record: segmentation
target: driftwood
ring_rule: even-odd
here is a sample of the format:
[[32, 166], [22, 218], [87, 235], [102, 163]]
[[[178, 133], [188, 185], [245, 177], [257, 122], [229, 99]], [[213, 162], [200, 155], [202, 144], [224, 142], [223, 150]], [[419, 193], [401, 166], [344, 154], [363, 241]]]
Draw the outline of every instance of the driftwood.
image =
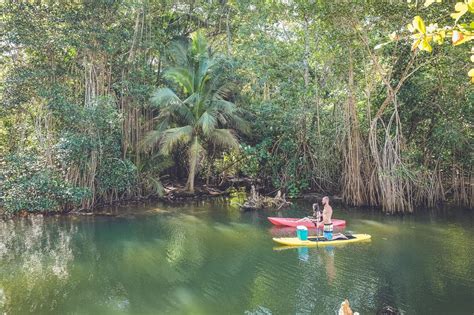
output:
[[225, 196], [230, 193], [227, 191], [222, 191], [216, 188], [210, 187], [205, 185], [201, 186], [195, 186], [195, 192], [191, 193], [187, 191], [185, 187], [181, 185], [176, 184], [174, 185], [169, 185], [164, 187], [164, 194], [161, 199], [169, 201], [188, 199], [203, 198], [210, 197]]
[[270, 197], [259, 194], [256, 190], [254, 185], [252, 185], [249, 197], [248, 197], [246, 202], [242, 205], [240, 205], [243, 210], [255, 210], [267, 208], [275, 208], [280, 209], [291, 204], [291, 202], [287, 201], [284, 194], [282, 195], [281, 191], [278, 191], [275, 197]]

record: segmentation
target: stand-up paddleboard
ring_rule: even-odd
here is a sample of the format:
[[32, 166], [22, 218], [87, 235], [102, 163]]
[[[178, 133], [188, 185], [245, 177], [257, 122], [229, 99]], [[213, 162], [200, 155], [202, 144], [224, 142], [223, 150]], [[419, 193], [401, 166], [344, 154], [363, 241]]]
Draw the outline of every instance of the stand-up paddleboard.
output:
[[367, 234], [354, 234], [345, 236], [349, 239], [344, 239], [328, 240], [322, 237], [308, 237], [308, 240], [301, 240], [297, 237], [285, 238], [284, 237], [280, 238], [273, 238], [273, 242], [274, 241], [282, 245], [291, 246], [305, 246], [309, 247], [314, 246], [319, 246], [332, 245], [352, 243], [357, 242], [366, 241], [370, 240], [371, 236]]
[[[294, 218], [269, 217], [268, 216], [268, 220], [273, 224], [277, 226], [288, 226], [290, 227], [305, 226], [309, 228], [316, 228], [316, 225], [314, 221], [307, 218], [302, 219]], [[340, 227], [344, 227], [346, 224], [346, 220], [332, 219], [333, 227], [335, 228]], [[323, 222], [319, 223], [317, 227], [319, 228], [323, 228], [324, 227]]]

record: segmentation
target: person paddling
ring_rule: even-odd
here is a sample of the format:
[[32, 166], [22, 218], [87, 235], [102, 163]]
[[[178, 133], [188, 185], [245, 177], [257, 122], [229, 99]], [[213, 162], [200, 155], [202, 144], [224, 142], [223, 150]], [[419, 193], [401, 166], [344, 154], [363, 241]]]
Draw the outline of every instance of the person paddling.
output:
[[329, 203], [329, 198], [330, 197], [326, 196], [322, 198], [322, 203], [324, 207], [323, 210], [322, 215], [322, 219], [324, 226], [323, 231], [323, 235], [326, 239], [331, 240], [332, 240], [333, 232], [333, 226], [331, 218], [332, 218], [333, 210]]
[[324, 225], [323, 232], [323, 237], [327, 239], [327, 240], [344, 239], [348, 239], [345, 235], [341, 233], [337, 233], [333, 236], [333, 227], [332, 218], [333, 210], [329, 203], [329, 198], [330, 197], [326, 196], [322, 198], [322, 203], [324, 207], [323, 209], [322, 216], [322, 221]]

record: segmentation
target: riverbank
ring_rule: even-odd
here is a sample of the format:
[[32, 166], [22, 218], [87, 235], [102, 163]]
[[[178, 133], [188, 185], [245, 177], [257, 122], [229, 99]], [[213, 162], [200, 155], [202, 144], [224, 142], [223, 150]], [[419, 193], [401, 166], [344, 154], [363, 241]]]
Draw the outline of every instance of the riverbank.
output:
[[232, 193], [238, 191], [240, 187], [229, 186], [227, 189], [223, 190], [213, 186], [201, 185], [196, 186], [194, 193], [191, 193], [185, 189], [184, 185], [177, 183], [170, 183], [164, 187], [164, 194], [161, 196], [154, 195], [145, 197], [141, 196], [116, 200], [109, 202], [101, 202], [96, 204], [90, 208], [83, 208], [64, 211], [31, 212], [24, 210], [14, 213], [10, 213], [0, 206], [0, 217], [3, 218], [35, 216], [59, 216], [82, 215], [89, 216], [93, 215], [100, 216], [114, 216], [108, 211], [102, 211], [105, 209], [110, 209], [110, 207], [129, 205], [138, 205], [153, 202], [164, 202], [169, 204], [173, 204], [191, 201], [203, 201], [220, 197], [227, 197]]
[[[194, 193], [187, 191], [184, 184], [176, 182], [170, 182], [163, 186], [164, 195], [160, 196], [154, 195], [144, 197], [142, 196], [117, 200], [110, 202], [100, 202], [89, 208], [76, 209], [65, 211], [31, 212], [24, 210], [14, 213], [9, 213], [0, 205], [0, 218], [23, 217], [32, 215], [49, 216], [115, 216], [110, 211], [104, 210], [112, 207], [132, 205], [143, 205], [152, 202], [163, 202], [170, 205], [196, 201], [203, 201], [210, 200], [221, 197], [229, 197], [233, 194], [240, 194], [241, 204], [243, 204], [248, 193], [251, 182], [247, 179], [243, 180], [239, 179], [218, 187], [209, 185], [201, 184], [196, 185]], [[301, 201], [306, 202], [319, 202], [326, 194], [315, 192], [306, 192], [295, 198], [287, 198], [292, 202]], [[329, 195], [331, 202], [347, 206], [351, 206], [343, 202], [341, 195]], [[260, 187], [259, 191], [261, 191], [263, 196], [274, 197], [276, 190], [271, 190]], [[444, 204], [436, 205], [436, 208], [451, 206], [457, 206], [446, 201]], [[382, 211], [381, 207], [372, 207], [370, 208]], [[243, 186], [235, 186], [240, 183]], [[369, 206], [364, 206], [361, 208], [366, 208]]]

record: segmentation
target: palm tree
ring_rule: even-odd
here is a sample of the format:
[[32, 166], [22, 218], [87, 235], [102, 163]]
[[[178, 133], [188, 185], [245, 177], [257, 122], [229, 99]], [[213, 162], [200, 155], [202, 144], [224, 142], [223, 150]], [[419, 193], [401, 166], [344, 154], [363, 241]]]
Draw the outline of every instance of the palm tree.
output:
[[185, 43], [175, 42], [172, 46], [170, 52], [173, 66], [169, 67], [163, 76], [177, 87], [174, 92], [171, 88], [159, 88], [152, 96], [151, 103], [159, 109], [159, 113], [157, 117], [158, 125], [157, 129], [148, 133], [144, 142], [149, 145], [159, 144], [161, 153], [168, 155], [179, 144], [186, 145], [189, 171], [186, 188], [189, 192], [194, 193], [194, 180], [201, 160], [206, 153], [207, 143], [223, 148], [239, 148], [239, 142], [235, 134], [235, 130], [245, 131], [249, 128], [247, 122], [240, 117], [240, 110], [229, 99], [231, 85], [226, 76], [223, 60], [211, 52], [204, 34], [200, 30], [190, 36], [190, 41]]

